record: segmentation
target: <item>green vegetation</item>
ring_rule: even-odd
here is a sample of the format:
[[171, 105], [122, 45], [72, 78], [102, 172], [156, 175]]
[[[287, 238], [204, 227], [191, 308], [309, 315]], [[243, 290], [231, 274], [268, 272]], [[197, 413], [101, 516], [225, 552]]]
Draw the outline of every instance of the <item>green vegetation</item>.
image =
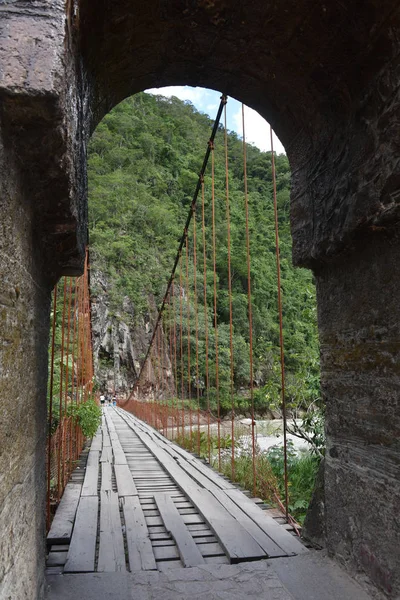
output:
[[[118, 314], [132, 327], [149, 309], [149, 304], [154, 301], [159, 304], [165, 290], [213, 122], [187, 102], [139, 93], [117, 106], [99, 125], [91, 141], [89, 151], [89, 211], [92, 266], [107, 274], [110, 284], [108, 292], [111, 311]], [[251, 247], [251, 272], [254, 350], [255, 407], [257, 414], [263, 414], [268, 408], [277, 409], [280, 404], [279, 333], [277, 313], [275, 247], [271, 173], [271, 153], [247, 145]], [[310, 271], [292, 268], [289, 217], [290, 171], [286, 155], [278, 155], [276, 164], [282, 274], [284, 335], [288, 404], [294, 409], [306, 410], [310, 405], [317, 408], [320, 403], [318, 341], [317, 337], [315, 291]], [[249, 360], [249, 345], [242, 142], [234, 132], [228, 135], [230, 178], [234, 378], [236, 412], [249, 413]], [[227, 242], [223, 132], [221, 126], [215, 140], [216, 179], [217, 259], [219, 368], [221, 414], [230, 410], [229, 300], [227, 274]], [[201, 229], [201, 210], [198, 209], [197, 275], [199, 328], [199, 378], [196, 382], [193, 371], [190, 384], [193, 398], [199, 385], [203, 409], [206, 403], [205, 352], [205, 330], [207, 324], [210, 350], [210, 394], [212, 410], [216, 409], [215, 368], [215, 332], [213, 324], [211, 203], [210, 196], [211, 183], [209, 170], [205, 178], [206, 196], [207, 254], [206, 259], [208, 276], [207, 321], [204, 314]], [[191, 352], [195, 354], [195, 307], [193, 283], [188, 291], [189, 301], [184, 300], [184, 315], [188, 309], [191, 315]], [[166, 331], [173, 318], [178, 324], [179, 309], [166, 311], [164, 325]], [[123, 314], [123, 300], [127, 295], [133, 302], [135, 314]], [[183, 334], [184, 356], [189, 342], [186, 329]], [[190, 281], [194, 282], [192, 259], [189, 266]], [[188, 394], [187, 374], [184, 367], [184, 386]], [[193, 257], [193, 234], [189, 253]], [[179, 360], [178, 378], [182, 377]]]
[[80, 426], [84, 437], [89, 438], [93, 438], [101, 424], [102, 413], [101, 409], [93, 398], [88, 398], [87, 401], [80, 404], [72, 404], [68, 405], [67, 412], [68, 416], [72, 416], [76, 423], [76, 424]]
[[[60, 422], [60, 415], [64, 414], [67, 407], [72, 400], [72, 391], [73, 385], [72, 378], [76, 383], [76, 365], [73, 366], [71, 352], [72, 340], [70, 340], [70, 347], [67, 358], [66, 347], [66, 337], [64, 334], [64, 352], [62, 352], [62, 333], [63, 305], [62, 300], [66, 281], [63, 277], [57, 284], [57, 295], [58, 299], [55, 318], [54, 355], [54, 362], [53, 373], [51, 375], [52, 332], [51, 327], [48, 354], [49, 358], [48, 363], [48, 377], [47, 400], [49, 433], [53, 434], [56, 430]], [[50, 387], [51, 376], [53, 376], [52, 411], [51, 428], [50, 425]], [[53, 324], [54, 313], [52, 309], [50, 318]], [[73, 303], [74, 291], [70, 294]], [[64, 315], [64, 322], [67, 318], [66, 313]], [[68, 307], [65, 308], [67, 313]]]

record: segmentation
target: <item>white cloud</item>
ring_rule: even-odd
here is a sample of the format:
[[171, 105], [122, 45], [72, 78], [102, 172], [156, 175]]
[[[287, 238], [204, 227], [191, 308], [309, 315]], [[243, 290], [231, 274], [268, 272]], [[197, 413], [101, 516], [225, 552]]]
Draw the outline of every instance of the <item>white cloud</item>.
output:
[[[270, 127], [266, 120], [258, 113], [245, 105], [244, 115], [245, 125], [245, 134], [247, 142], [253, 144], [261, 150], [264, 151], [268, 151], [271, 149], [270, 136]], [[241, 137], [243, 132], [242, 121], [242, 110], [241, 107], [233, 116], [234, 129]], [[280, 141], [274, 133], [273, 138], [274, 151], [279, 154], [285, 152], [284, 148]]]
[[[216, 97], [219, 98], [219, 93], [215, 91], [199, 87], [181, 86], [168, 86], [170, 87], [148, 89], [146, 92], [167, 97], [175, 96], [182, 100], [190, 100], [197, 109], [206, 113], [212, 118], [216, 117], [214, 113], [219, 106], [215, 101]], [[266, 151], [270, 150], [270, 131], [269, 124], [255, 111], [245, 105], [245, 117], [246, 141], [253, 144], [261, 150]], [[242, 136], [242, 116], [241, 105], [235, 100], [233, 100], [233, 106], [240, 106], [237, 112], [232, 115], [229, 119], [228, 128], [232, 128], [238, 135]], [[285, 153], [285, 149], [274, 133], [274, 150], [278, 153]], [[228, 104], [228, 114], [229, 112], [229, 102]]]
[[154, 88], [146, 90], [146, 92], [152, 94], [157, 95], [161, 95], [167, 97], [175, 96], [182, 100], [187, 100], [191, 101], [195, 105], [203, 105], [206, 93], [204, 92], [208, 93], [202, 88], [193, 87], [185, 86], [168, 86], [170, 87], [158, 88]]

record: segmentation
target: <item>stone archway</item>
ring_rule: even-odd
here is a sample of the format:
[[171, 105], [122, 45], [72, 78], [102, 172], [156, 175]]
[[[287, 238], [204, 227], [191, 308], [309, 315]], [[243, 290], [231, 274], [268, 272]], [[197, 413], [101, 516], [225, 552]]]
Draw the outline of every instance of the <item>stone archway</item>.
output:
[[[80, 272], [86, 232], [86, 185], [85, 150], [91, 128], [122, 98], [149, 87], [186, 83], [219, 89], [244, 101], [268, 119], [287, 148], [293, 174], [291, 212], [295, 264], [313, 268], [317, 279], [323, 386], [327, 404], [328, 451], [325, 476], [327, 545], [331, 553], [354, 569], [360, 569], [389, 594], [400, 589], [398, 546], [399, 461], [400, 317], [397, 296], [400, 284], [398, 221], [400, 192], [399, 129], [400, 9], [390, 0], [375, 0], [315, 3], [311, 0], [269, 3], [229, 0], [179, 0], [141, 3], [124, 0], [68, 1], [43, 0], [32, 7], [22, 0], [14, 0], [1, 8], [0, 42], [1, 148], [1, 194], [4, 219], [1, 292], [3, 311], [0, 333], [7, 343], [0, 360], [5, 376], [0, 387], [2, 410], [0, 454], [14, 457], [11, 470], [0, 481], [0, 525], [17, 532], [2, 556], [7, 556], [0, 580], [22, 591], [34, 580], [38, 598], [42, 588], [42, 560], [25, 562], [34, 549], [42, 556], [42, 495], [48, 303], [50, 287], [60, 275]], [[19, 526], [16, 508], [35, 517], [36, 525]], [[22, 584], [12, 573], [25, 564]], [[11, 409], [8, 398], [17, 397]]]

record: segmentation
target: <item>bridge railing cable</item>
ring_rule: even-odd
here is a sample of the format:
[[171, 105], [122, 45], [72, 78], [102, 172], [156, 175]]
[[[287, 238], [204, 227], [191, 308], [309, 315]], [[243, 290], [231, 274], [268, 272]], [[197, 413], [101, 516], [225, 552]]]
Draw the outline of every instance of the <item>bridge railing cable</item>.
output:
[[93, 396], [93, 367], [90, 310], [89, 275], [88, 253], [86, 253], [83, 276], [77, 278], [63, 277], [53, 289], [49, 373], [49, 380], [47, 400], [48, 405], [47, 462], [47, 493], [46, 514], [47, 528], [50, 528], [52, 516], [60, 500], [71, 473], [83, 449], [84, 439], [81, 429], [77, 424], [76, 413], [80, 405]]

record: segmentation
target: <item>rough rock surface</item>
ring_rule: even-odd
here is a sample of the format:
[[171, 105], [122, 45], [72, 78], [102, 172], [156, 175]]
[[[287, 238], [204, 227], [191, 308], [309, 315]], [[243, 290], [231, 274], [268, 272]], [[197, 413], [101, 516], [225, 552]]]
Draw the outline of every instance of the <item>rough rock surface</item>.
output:
[[[110, 308], [110, 302], [109, 298], [110, 284], [106, 276], [101, 272], [96, 270], [95, 265], [91, 272], [91, 302], [94, 366], [95, 378], [102, 391], [124, 395], [128, 394], [131, 390], [140, 370], [140, 366], [151, 338], [152, 331], [150, 323], [139, 317], [135, 313], [135, 309], [130, 300], [125, 298], [119, 312], [113, 312]], [[130, 325], [125, 321], [129, 321]]]
[[326, 522], [325, 515], [325, 492], [324, 488], [325, 472], [325, 460], [322, 458], [316, 478], [315, 487], [302, 529], [302, 538], [307, 541], [311, 542], [315, 547], [322, 548], [326, 547], [326, 537], [325, 526]]
[[398, 236], [389, 237], [380, 231], [347, 259], [346, 265], [332, 266], [317, 277], [323, 393], [326, 400], [327, 444], [325, 466], [325, 503], [327, 546], [343, 563], [367, 572], [374, 583], [391, 597], [397, 598], [400, 590], [400, 524], [398, 514], [400, 503], [400, 421], [399, 400], [400, 378], [400, 326], [398, 292], [400, 288], [400, 240]]
[[[154, 324], [157, 314], [157, 310], [153, 298], [148, 298], [148, 311], [146, 315], [136, 315], [135, 308], [129, 298], [125, 296], [118, 311], [114, 311], [110, 306], [110, 294], [112, 285], [105, 274], [97, 269], [94, 262], [91, 269], [91, 303], [94, 368], [95, 377], [100, 390], [112, 394], [116, 393], [120, 398], [127, 397], [133, 390], [141, 369], [154, 329]], [[141, 377], [139, 387], [135, 391], [135, 396], [139, 395], [141, 399], [145, 398], [154, 399], [158, 392], [161, 394], [159, 371], [162, 365], [164, 369], [163, 387], [170, 385], [173, 391], [174, 384], [168, 343], [164, 340], [162, 345], [163, 349], [163, 359], [161, 359], [161, 346], [156, 359], [147, 361], [146, 368]]]
[[21, 180], [18, 162], [8, 143], [9, 141], [0, 127], [0, 382], [0, 600], [29, 599], [42, 598], [44, 580], [45, 492], [46, 390], [50, 290], [36, 261], [33, 243], [33, 207], [28, 200], [28, 193]]

